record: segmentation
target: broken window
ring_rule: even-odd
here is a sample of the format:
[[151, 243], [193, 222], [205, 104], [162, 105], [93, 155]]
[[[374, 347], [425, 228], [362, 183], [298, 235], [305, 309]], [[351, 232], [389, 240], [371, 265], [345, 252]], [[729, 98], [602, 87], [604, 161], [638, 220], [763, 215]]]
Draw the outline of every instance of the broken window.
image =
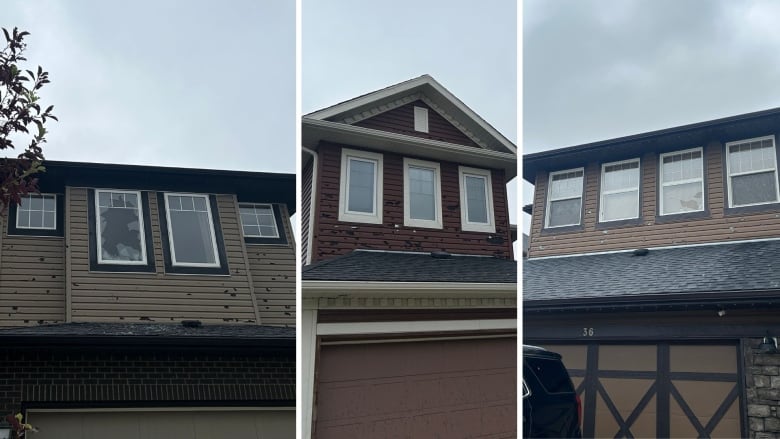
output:
[[97, 225], [96, 229], [98, 249], [97, 254], [99, 264], [147, 264], [143, 224], [141, 220], [140, 202], [141, 197], [139, 192], [127, 191], [116, 191], [96, 190], [97, 213], [96, 218]]
[[660, 156], [661, 165], [659, 174], [661, 191], [659, 211], [663, 215], [704, 211], [703, 157], [703, 152], [702, 148], [687, 150], [664, 154]]

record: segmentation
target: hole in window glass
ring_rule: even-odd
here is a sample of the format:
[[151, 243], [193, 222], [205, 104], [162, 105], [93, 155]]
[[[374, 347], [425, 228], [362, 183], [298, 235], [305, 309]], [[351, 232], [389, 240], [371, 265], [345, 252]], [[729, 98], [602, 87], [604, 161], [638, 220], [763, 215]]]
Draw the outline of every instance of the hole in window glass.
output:
[[100, 263], [110, 262], [144, 262], [146, 258], [144, 248], [142, 227], [140, 220], [140, 213], [137, 201], [137, 195], [117, 192], [110, 192], [98, 191], [98, 236]]

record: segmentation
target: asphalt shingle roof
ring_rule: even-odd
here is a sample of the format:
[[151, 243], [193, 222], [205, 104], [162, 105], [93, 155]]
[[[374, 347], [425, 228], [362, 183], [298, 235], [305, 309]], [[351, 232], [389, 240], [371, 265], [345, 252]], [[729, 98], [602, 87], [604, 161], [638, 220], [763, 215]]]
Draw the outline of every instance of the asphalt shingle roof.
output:
[[517, 261], [501, 259], [491, 257], [454, 255], [448, 258], [433, 258], [430, 253], [411, 253], [356, 250], [348, 254], [304, 267], [302, 275], [303, 280], [341, 281], [409, 282], [446, 282], [469, 283], [515, 283], [517, 278]]
[[643, 295], [672, 295], [692, 293], [722, 293], [744, 291], [780, 290], [780, 240], [747, 243], [692, 246], [669, 249], [649, 250], [646, 256], [634, 256], [632, 251], [614, 253], [525, 260], [523, 266], [523, 302], [544, 301], [561, 301], [592, 298], [596, 299], [633, 297]]

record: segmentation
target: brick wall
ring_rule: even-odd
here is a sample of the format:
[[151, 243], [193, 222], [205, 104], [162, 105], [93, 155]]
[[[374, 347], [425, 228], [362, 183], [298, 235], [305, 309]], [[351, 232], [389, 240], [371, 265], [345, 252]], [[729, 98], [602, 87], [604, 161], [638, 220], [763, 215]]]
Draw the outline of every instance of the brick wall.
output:
[[295, 401], [295, 354], [244, 354], [160, 353], [120, 353], [100, 351], [77, 353], [6, 349], [0, 355], [0, 413], [6, 414], [20, 409], [23, 404], [73, 402], [103, 404], [140, 402], [139, 406], [152, 402], [178, 401], [210, 401], [215, 406], [221, 401], [261, 401], [272, 402]]
[[757, 439], [780, 439], [780, 353], [762, 353], [757, 349], [763, 338], [745, 339], [744, 348], [748, 425], [749, 437]]

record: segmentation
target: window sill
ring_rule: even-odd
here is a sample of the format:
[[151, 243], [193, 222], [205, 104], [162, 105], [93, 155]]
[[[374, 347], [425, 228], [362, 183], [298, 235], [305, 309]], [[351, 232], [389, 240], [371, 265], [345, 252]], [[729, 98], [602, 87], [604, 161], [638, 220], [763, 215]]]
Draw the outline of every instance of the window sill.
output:
[[564, 226], [551, 228], [547, 227], [542, 229], [540, 235], [552, 235], [570, 233], [575, 232], [579, 232], [584, 230], [584, 225], [580, 224], [578, 225]]
[[638, 226], [643, 224], [642, 218], [634, 218], [630, 219], [618, 220], [602, 222], [597, 222], [595, 226], [595, 230], [603, 230], [614, 229], [633, 226]]
[[705, 210], [697, 212], [689, 212], [673, 214], [661, 215], [657, 214], [655, 218], [655, 224], [664, 224], [668, 223], [681, 222], [691, 220], [709, 218], [710, 214], [709, 210]]
[[733, 215], [740, 215], [748, 213], [774, 213], [780, 211], [780, 202], [775, 202], [771, 203], [740, 207], [732, 207], [724, 206], [724, 215], [728, 216]]

